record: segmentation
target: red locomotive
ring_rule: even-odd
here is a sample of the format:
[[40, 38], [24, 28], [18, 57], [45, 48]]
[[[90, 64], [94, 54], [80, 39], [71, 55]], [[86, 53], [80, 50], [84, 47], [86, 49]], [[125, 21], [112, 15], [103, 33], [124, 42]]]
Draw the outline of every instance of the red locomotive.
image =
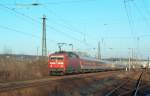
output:
[[54, 53], [50, 55], [49, 56], [48, 64], [50, 75], [62, 75], [70, 73], [78, 73], [91, 72], [95, 72], [105, 70], [109, 70], [115, 68], [112, 65], [101, 61], [100, 60], [87, 57], [84, 57], [80, 56], [73, 52], [57, 52], [55, 53]]

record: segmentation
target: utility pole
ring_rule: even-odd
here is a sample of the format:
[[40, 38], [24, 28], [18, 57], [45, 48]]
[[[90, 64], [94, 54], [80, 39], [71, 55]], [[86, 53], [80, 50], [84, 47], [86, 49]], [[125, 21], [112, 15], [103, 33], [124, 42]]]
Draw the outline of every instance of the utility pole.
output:
[[131, 57], [131, 67], [133, 68], [135, 60], [134, 57], [134, 49], [132, 47], [132, 49], [131, 52], [132, 50]]
[[134, 68], [134, 61], [135, 63], [134, 54], [134, 49], [133, 48], [129, 48], [129, 70], [132, 68]]
[[129, 57], [129, 66], [128, 67], [130, 72], [131, 66], [131, 57]]
[[150, 67], [149, 62], [150, 64], [149, 59], [149, 55], [148, 57], [148, 61], [147, 68], [149, 68]]
[[101, 51], [100, 44], [100, 40], [98, 43], [98, 49], [97, 53], [98, 51], [97, 55], [99, 60], [101, 60]]
[[129, 50], [129, 55], [128, 68], [130, 72], [131, 66], [131, 52], [132, 48], [128, 48]]
[[139, 47], [140, 43], [140, 37], [137, 37], [137, 52], [136, 63], [138, 64], [139, 63], [140, 55], [140, 47], [139, 49], [140, 45]]
[[44, 14], [42, 20], [43, 21], [43, 25], [42, 34], [42, 56], [47, 56], [47, 52], [46, 39], [46, 16]]
[[37, 57], [38, 55], [39, 48], [37, 46]]

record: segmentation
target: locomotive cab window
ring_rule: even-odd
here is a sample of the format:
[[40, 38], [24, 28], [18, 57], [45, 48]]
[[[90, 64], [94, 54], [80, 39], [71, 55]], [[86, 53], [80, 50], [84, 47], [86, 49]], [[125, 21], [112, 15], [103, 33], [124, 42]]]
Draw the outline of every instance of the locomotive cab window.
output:
[[50, 60], [63, 60], [65, 58], [61, 57], [56, 57], [58, 56], [54, 57], [50, 57]]

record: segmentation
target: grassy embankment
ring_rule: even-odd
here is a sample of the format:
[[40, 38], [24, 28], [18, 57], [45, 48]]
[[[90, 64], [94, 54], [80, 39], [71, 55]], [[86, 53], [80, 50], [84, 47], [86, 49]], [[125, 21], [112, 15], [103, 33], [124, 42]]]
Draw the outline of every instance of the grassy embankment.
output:
[[18, 58], [11, 56], [13, 57], [9, 56], [10, 57], [6, 56], [2, 56], [4, 57], [0, 57], [0, 83], [4, 82], [15, 81], [25, 80], [34, 79], [42, 78], [48, 76], [48, 75], [47, 59], [45, 58], [33, 58], [35, 59], [27, 58], [29, 59], [25, 58]]

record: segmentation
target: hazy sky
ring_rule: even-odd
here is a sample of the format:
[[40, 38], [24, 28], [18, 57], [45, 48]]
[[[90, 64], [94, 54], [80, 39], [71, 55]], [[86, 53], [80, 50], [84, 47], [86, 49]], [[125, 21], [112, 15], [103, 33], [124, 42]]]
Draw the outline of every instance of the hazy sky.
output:
[[[146, 58], [150, 52], [150, 42], [149, 44], [150, 38], [150, 0], [124, 0], [107, 0], [1, 0], [0, 3], [0, 34], [1, 32], [0, 39], [0, 53], [4, 53], [4, 52], [12, 50], [12, 53], [23, 54], [37, 54], [37, 48], [41, 54], [41, 45], [42, 23], [42, 19], [43, 13], [47, 18], [47, 48], [50, 53], [58, 50], [57, 43], [62, 42], [70, 44], [70, 43], [74, 45], [74, 50], [84, 51], [94, 55], [97, 52], [92, 48], [97, 48], [98, 41], [102, 42], [101, 43], [101, 52], [103, 57], [113, 57], [113, 56], [117, 57], [121, 56], [122, 57], [129, 57], [129, 48], [134, 48], [134, 53]], [[62, 48], [66, 50], [71, 50], [71, 47], [66, 45]], [[35, 6], [30, 5], [37, 3], [41, 5]]]

